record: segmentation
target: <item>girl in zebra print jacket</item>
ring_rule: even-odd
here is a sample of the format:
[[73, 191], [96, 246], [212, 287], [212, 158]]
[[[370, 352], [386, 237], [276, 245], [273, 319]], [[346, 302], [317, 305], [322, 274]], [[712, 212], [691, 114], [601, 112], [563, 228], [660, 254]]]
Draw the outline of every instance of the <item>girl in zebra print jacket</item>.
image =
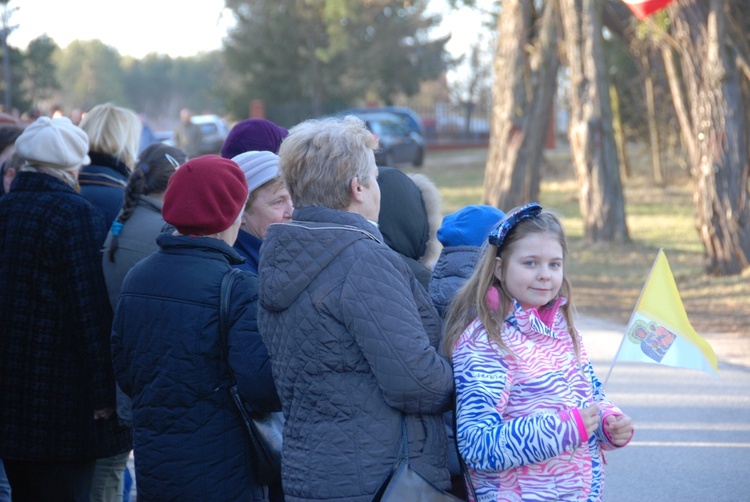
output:
[[514, 210], [499, 222], [490, 234], [482, 259], [471, 277], [457, 294], [449, 312], [444, 348], [453, 361], [456, 390], [457, 436], [459, 451], [467, 466], [477, 501], [597, 501], [602, 499], [604, 451], [626, 446], [633, 434], [632, 420], [607, 399], [594, 372], [572, 318], [570, 285], [563, 271], [567, 247], [562, 224], [557, 216], [533, 203]]

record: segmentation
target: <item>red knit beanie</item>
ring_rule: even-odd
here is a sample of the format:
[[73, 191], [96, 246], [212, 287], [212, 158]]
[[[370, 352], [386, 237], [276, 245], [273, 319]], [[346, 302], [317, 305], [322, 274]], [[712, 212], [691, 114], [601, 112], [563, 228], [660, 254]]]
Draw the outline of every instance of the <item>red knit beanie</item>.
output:
[[208, 155], [188, 160], [170, 177], [163, 201], [162, 214], [165, 221], [174, 226], [182, 235], [209, 235], [218, 233], [230, 227], [236, 220], [247, 200], [248, 188], [244, 173], [234, 161], [214, 155]]

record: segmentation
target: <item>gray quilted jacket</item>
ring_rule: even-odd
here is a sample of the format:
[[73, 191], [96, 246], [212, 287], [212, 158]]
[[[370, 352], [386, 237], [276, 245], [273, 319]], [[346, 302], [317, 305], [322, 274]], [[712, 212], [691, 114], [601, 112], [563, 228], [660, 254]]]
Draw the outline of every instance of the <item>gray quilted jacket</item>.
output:
[[441, 413], [449, 407], [453, 389], [451, 364], [437, 353], [442, 324], [429, 298], [401, 257], [384, 245], [381, 234], [370, 222], [356, 214], [319, 207], [297, 208], [292, 223], [271, 225], [261, 249], [259, 272], [261, 282], [259, 320], [262, 335], [271, 355], [273, 374], [286, 418], [282, 459], [283, 486], [287, 501], [314, 500], [369, 501], [390, 471], [396, 459], [399, 446], [402, 411], [407, 415], [410, 464], [442, 489], [450, 486], [446, 464], [447, 442]]

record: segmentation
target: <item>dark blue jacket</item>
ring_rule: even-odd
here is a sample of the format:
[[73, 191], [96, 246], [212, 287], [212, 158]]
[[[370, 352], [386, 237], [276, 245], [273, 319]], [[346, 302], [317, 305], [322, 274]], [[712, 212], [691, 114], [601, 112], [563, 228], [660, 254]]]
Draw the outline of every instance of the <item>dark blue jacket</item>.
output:
[[481, 247], [462, 245], [460, 246], [448, 246], [443, 249], [429, 280], [428, 292], [437, 310], [442, 318], [446, 318], [451, 303], [456, 293], [472, 274], [480, 258]]
[[81, 187], [81, 194], [95, 206], [101, 214], [106, 228], [108, 230], [122, 208], [123, 203], [124, 189], [127, 183], [130, 172], [126, 166], [115, 158], [109, 155], [94, 152], [90, 152], [91, 164], [83, 167], [79, 175], [79, 183]]
[[94, 409], [115, 408], [115, 387], [110, 355], [109, 339], [112, 316], [102, 273], [100, 247], [106, 232], [96, 209], [71, 187], [52, 175], [33, 172], [21, 172], [16, 176], [10, 192], [0, 200], [0, 458], [36, 461], [76, 461], [110, 456], [130, 451], [132, 441], [130, 429], [120, 427], [115, 417], [105, 420], [93, 420]]
[[243, 263], [236, 267], [251, 272], [256, 275], [258, 274], [259, 252], [262, 244], [262, 240], [243, 230], [239, 230], [238, 237], [234, 245], [234, 249], [243, 257], [247, 260]]
[[[141, 261], [126, 275], [115, 314], [112, 335], [113, 362], [118, 383], [133, 400], [134, 445], [139, 500], [262, 500], [261, 492], [253, 477], [249, 454], [249, 442], [239, 414], [230, 401], [228, 369], [221, 351], [218, 330], [221, 280], [242, 259], [231, 246], [218, 239], [161, 234], [157, 239], [160, 250]], [[253, 409], [263, 411], [281, 408], [272, 379], [268, 352], [259, 334], [256, 320], [258, 281], [251, 273], [240, 273], [232, 289], [230, 305], [229, 359], [243, 397]]]

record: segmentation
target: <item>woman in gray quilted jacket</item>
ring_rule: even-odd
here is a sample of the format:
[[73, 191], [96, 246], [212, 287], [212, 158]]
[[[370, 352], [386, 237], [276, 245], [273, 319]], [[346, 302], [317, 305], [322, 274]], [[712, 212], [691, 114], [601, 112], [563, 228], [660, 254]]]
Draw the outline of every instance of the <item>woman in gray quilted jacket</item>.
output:
[[370, 502], [397, 460], [404, 416], [408, 438], [409, 464], [429, 480], [445, 490], [451, 486], [445, 460], [448, 446], [441, 413], [449, 408], [453, 389], [451, 364], [436, 351], [442, 323], [427, 294], [401, 257], [385, 245], [377, 224], [380, 202], [374, 153], [378, 142], [359, 119], [350, 117], [305, 121], [292, 129], [280, 148], [280, 168], [296, 208], [291, 222], [271, 225], [261, 248], [259, 272], [261, 288], [259, 318], [261, 334], [271, 354], [273, 374], [286, 419], [282, 457], [282, 480], [286, 501], [329, 500]]

